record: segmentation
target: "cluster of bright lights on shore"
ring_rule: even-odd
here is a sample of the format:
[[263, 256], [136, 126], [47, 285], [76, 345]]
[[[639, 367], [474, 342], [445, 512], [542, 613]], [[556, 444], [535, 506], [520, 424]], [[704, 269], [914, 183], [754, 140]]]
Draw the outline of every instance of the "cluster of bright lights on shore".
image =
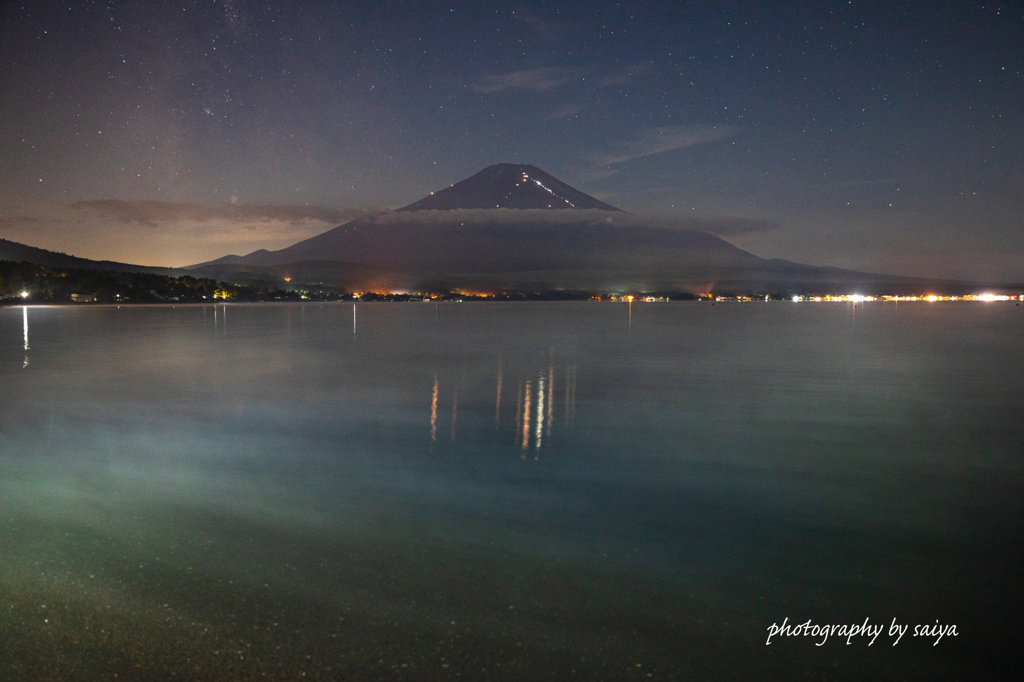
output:
[[[640, 302], [667, 302], [671, 299], [667, 297], [644, 296], [624, 295], [611, 295], [609, 300], [613, 302], [624, 302], [631, 303], [635, 301]], [[589, 299], [592, 301], [599, 301], [600, 297], [596, 296]]]
[[[868, 296], [859, 294], [812, 296], [808, 295], [793, 295], [790, 300], [794, 302], [848, 302], [857, 303], [879, 301], [887, 302], [914, 301], [934, 302], [943, 301], [977, 301], [986, 302], [1009, 301], [1024, 301], [1024, 294], [1010, 295], [983, 293], [957, 296], [945, 296], [932, 294], [903, 296], [895, 295]], [[635, 295], [625, 295], [618, 294], [610, 296], [608, 300], [615, 302], [667, 302], [673, 299], [665, 296]], [[702, 300], [711, 300], [719, 302], [742, 302], [770, 300], [768, 296], [724, 296], [708, 294], [701, 294], [698, 298]], [[435, 294], [421, 294], [419, 292], [391, 291], [370, 292], [380, 296], [401, 295], [416, 298], [422, 297], [422, 301], [436, 301], [442, 298]], [[477, 298], [494, 298], [494, 293], [456, 290], [456, 294]], [[213, 295], [213, 299], [231, 300], [231, 292], [219, 288]], [[364, 292], [355, 292], [351, 294], [354, 300], [361, 300]], [[30, 298], [30, 291], [22, 290], [19, 295], [23, 299]], [[590, 301], [600, 301], [602, 296], [592, 296]], [[88, 303], [95, 299], [91, 296], [86, 296]], [[301, 299], [309, 299], [304, 293]], [[83, 295], [75, 294], [74, 297]], [[118, 293], [117, 298], [122, 298]]]
[[1016, 296], [986, 293], [974, 295], [954, 296], [927, 295], [919, 296], [867, 296], [855, 294], [836, 296], [804, 296], [796, 295], [792, 296], [792, 301], [810, 301], [814, 302], [829, 301], [838, 301], [858, 303], [868, 301], [925, 301], [929, 302], [944, 301], [982, 301], [986, 302], [997, 301], [1008, 301], [1019, 300], [1024, 301], [1024, 295]]

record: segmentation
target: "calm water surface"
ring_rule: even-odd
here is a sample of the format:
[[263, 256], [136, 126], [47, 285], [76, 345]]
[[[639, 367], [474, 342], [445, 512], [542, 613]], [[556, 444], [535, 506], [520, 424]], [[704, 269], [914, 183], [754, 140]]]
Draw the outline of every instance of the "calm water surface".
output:
[[[1024, 312], [1012, 303], [770, 304], [409, 304], [7, 308], [0, 310], [0, 679], [531, 679], [995, 679], [1018, 667], [1022, 637], [1024, 494]], [[869, 637], [778, 636], [766, 647], [769, 625], [789, 623], [885, 625], [872, 646]], [[914, 637], [914, 625], [956, 625], [956, 637]], [[893, 620], [911, 628], [898, 644], [888, 632]]]

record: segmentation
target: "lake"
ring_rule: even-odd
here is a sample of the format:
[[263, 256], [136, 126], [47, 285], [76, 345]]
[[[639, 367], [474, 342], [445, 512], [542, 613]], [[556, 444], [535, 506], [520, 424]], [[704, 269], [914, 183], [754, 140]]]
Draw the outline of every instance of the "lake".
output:
[[[470, 679], [474, 680], [997, 679], [1019, 668], [1024, 619], [1024, 311], [1013, 303], [396, 303], [101, 307], [6, 307], [0, 315], [0, 680]], [[878, 636], [848, 633], [866, 620]]]

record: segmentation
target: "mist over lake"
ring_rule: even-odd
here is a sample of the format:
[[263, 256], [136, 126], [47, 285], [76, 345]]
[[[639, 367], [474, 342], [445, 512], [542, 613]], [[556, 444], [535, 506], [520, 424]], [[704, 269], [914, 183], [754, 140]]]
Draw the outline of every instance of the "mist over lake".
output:
[[[1024, 502], [1024, 314], [1013, 303], [772, 303], [445, 303], [2, 308], [0, 321], [0, 679], [391, 679], [994, 679], [1017, 667], [1022, 630]], [[765, 644], [770, 625], [789, 623], [885, 625], [879, 638], [780, 636]], [[956, 635], [914, 637], [914, 625], [956, 625]], [[911, 628], [897, 644], [887, 631], [893, 621]]]

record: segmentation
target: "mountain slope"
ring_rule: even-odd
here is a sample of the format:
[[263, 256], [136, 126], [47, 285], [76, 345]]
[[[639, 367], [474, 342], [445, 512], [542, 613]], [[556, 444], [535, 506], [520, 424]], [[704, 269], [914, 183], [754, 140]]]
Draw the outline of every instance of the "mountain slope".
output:
[[763, 260], [706, 233], [635, 226], [623, 226], [582, 218], [578, 221], [553, 223], [544, 222], [496, 223], [481, 220], [437, 220], [445, 216], [430, 216], [436, 220], [395, 222], [370, 218], [353, 221], [279, 251], [254, 253], [240, 261], [255, 265], [272, 265], [309, 260], [342, 260], [353, 263], [362, 263], [426, 274], [450, 273], [459, 274], [566, 268], [650, 268], [704, 265], [756, 266]]
[[126, 272], [139, 272], [172, 276], [180, 276], [192, 273], [177, 269], [136, 265], [110, 261], [99, 261], [81, 258], [26, 245], [0, 238], [0, 260], [16, 262], [26, 261], [39, 265], [56, 268], [99, 270]]

